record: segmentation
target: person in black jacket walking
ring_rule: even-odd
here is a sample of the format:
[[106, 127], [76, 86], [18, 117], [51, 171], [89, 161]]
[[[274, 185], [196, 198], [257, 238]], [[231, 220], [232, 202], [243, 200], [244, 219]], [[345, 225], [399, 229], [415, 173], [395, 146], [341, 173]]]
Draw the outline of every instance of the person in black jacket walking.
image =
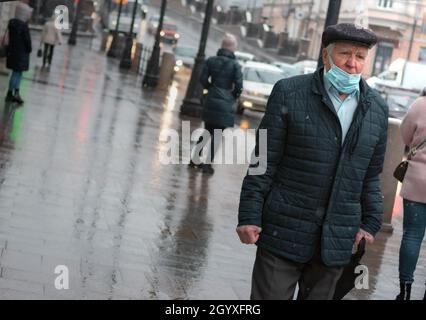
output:
[[[266, 173], [262, 175], [248, 175], [244, 178], [240, 199], [237, 233], [244, 244], [257, 244], [257, 251], [253, 271], [251, 299], [292, 299], [299, 283], [299, 299], [332, 299], [338, 281], [345, 265], [349, 264], [353, 248], [363, 237], [367, 244], [371, 244], [382, 223], [383, 213], [383, 201], [379, 179], [383, 166], [387, 138], [388, 106], [376, 91], [370, 88], [361, 77], [369, 49], [376, 44], [377, 38], [372, 31], [352, 24], [338, 24], [325, 29], [322, 38], [324, 67], [311, 74], [281, 80], [275, 85], [259, 128], [267, 130], [267, 164]], [[256, 144], [257, 151], [262, 149]]]
[[32, 49], [31, 38], [29, 30], [28, 23], [32, 13], [32, 8], [27, 4], [29, 0], [24, 0], [16, 5], [15, 18], [9, 21], [8, 26], [9, 42], [7, 52], [7, 60], [6, 64], [7, 68], [13, 70], [10, 79], [8, 92], [6, 97], [6, 101], [11, 102], [15, 102], [22, 105], [24, 102], [21, 97], [19, 92], [22, 76], [22, 72], [29, 70], [29, 59]]
[[[237, 44], [235, 37], [227, 33], [223, 40], [221, 48], [218, 51], [216, 56], [208, 58], [205, 63], [200, 79], [203, 86], [208, 92], [203, 104], [202, 119], [204, 122], [205, 129], [210, 134], [211, 140], [211, 148], [206, 163], [198, 165], [205, 173], [212, 174], [214, 173], [211, 163], [213, 162], [215, 153], [219, 146], [220, 141], [214, 140], [214, 129], [224, 130], [225, 128], [234, 126], [235, 110], [235, 104], [242, 91], [242, 76], [241, 67], [237, 61], [234, 54]], [[190, 167], [197, 167], [196, 163], [191, 158]], [[202, 143], [202, 136], [198, 142]]]

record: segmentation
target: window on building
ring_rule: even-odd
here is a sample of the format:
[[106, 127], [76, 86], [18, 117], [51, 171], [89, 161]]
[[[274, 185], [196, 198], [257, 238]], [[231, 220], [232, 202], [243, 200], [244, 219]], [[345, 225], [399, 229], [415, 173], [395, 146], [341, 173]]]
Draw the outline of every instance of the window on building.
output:
[[384, 42], [379, 42], [377, 46], [377, 47], [376, 55], [373, 67], [373, 75], [377, 75], [388, 69], [390, 64], [392, 60], [394, 46], [392, 43]]
[[420, 47], [419, 58], [419, 62], [424, 63], [426, 63], [426, 47], [422, 47], [421, 49]]
[[393, 2], [393, 0], [379, 0], [378, 2], [378, 6], [381, 8], [392, 8]]

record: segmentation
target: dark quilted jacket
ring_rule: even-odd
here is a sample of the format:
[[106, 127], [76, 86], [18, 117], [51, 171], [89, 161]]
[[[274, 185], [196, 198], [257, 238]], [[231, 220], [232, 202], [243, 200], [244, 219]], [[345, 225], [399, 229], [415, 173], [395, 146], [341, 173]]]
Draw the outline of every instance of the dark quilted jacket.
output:
[[204, 102], [202, 116], [203, 121], [219, 127], [234, 127], [235, 107], [236, 100], [242, 92], [242, 76], [241, 67], [237, 61], [232, 51], [225, 49], [219, 49], [217, 55], [206, 60], [200, 80], [204, 88], [208, 89], [208, 94]]
[[383, 213], [383, 201], [379, 181], [379, 175], [382, 170], [386, 146], [388, 119], [388, 107], [381, 97], [362, 80], [360, 85], [361, 89], [360, 101], [350, 128], [343, 145], [341, 144], [342, 132], [339, 120], [322, 82], [322, 69], [313, 74], [300, 76], [282, 80], [276, 84], [269, 99], [265, 115], [260, 124], [260, 129], [267, 129], [267, 169], [264, 175], [247, 175], [243, 182], [239, 210], [239, 225], [256, 225], [262, 227], [262, 232], [257, 245], [278, 255], [296, 262], [305, 263], [312, 259], [316, 247], [320, 244], [323, 263], [329, 266], [342, 266], [349, 263], [355, 236], [360, 227], [375, 236], [381, 226]]
[[20, 20], [16, 19], [11, 19], [8, 25], [9, 39], [9, 43], [7, 51], [7, 68], [11, 69], [18, 72], [27, 71], [29, 68], [29, 64], [30, 54], [32, 50], [31, 39], [28, 24]]

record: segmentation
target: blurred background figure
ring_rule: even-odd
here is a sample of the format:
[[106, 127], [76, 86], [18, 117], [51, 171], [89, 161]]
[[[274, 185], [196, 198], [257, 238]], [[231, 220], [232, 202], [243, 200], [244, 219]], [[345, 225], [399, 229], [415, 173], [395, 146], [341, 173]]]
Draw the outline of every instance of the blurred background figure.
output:
[[11, 19], [8, 24], [8, 30], [9, 42], [7, 54], [7, 62], [6, 64], [7, 68], [13, 70], [10, 79], [8, 92], [6, 97], [6, 101], [21, 104], [24, 102], [20, 96], [19, 90], [22, 77], [22, 72], [29, 70], [29, 64], [30, 54], [32, 50], [31, 38], [29, 30], [28, 23], [31, 17], [33, 9], [28, 4], [29, 0], [23, 0], [16, 5], [15, 18]]
[[63, 41], [60, 29], [56, 28], [55, 23], [56, 16], [54, 14], [45, 24], [42, 31], [41, 41], [41, 45], [45, 44], [44, 45], [43, 52], [43, 69], [46, 65], [50, 67], [52, 60], [55, 45], [59, 44], [60, 46], [63, 42]]
[[[217, 129], [223, 130], [228, 127], [234, 127], [235, 109], [236, 102], [242, 91], [242, 76], [241, 67], [236, 58], [234, 52], [237, 46], [236, 38], [230, 34], [226, 34], [216, 56], [211, 57], [206, 60], [200, 80], [204, 88], [208, 90], [207, 96], [203, 102], [202, 118], [206, 130], [210, 133], [211, 141], [210, 153], [207, 159], [206, 163], [200, 165], [204, 173], [211, 174], [215, 173], [211, 163], [213, 163], [215, 153], [219, 147], [220, 141], [215, 141], [214, 136], [214, 130]], [[190, 167], [196, 167], [196, 164], [191, 160]], [[201, 137], [198, 143], [202, 141]]]
[[416, 147], [417, 151], [411, 158], [403, 183], [401, 191], [404, 206], [403, 229], [403, 235], [399, 255], [399, 265], [400, 293], [395, 300], [410, 300], [412, 282], [414, 282], [414, 275], [423, 239], [425, 234], [426, 222], [426, 119], [426, 87], [420, 96], [409, 109], [400, 127], [403, 140], [406, 145], [412, 148]]

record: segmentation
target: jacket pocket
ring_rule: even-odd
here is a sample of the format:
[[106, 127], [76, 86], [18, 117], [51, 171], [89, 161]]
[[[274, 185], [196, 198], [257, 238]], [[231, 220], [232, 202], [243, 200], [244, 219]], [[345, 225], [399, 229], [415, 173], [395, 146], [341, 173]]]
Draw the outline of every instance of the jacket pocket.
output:
[[362, 209], [360, 203], [347, 203], [343, 204], [340, 204], [337, 209], [336, 212], [327, 217], [327, 221], [331, 224], [344, 227], [359, 227], [361, 221]]

